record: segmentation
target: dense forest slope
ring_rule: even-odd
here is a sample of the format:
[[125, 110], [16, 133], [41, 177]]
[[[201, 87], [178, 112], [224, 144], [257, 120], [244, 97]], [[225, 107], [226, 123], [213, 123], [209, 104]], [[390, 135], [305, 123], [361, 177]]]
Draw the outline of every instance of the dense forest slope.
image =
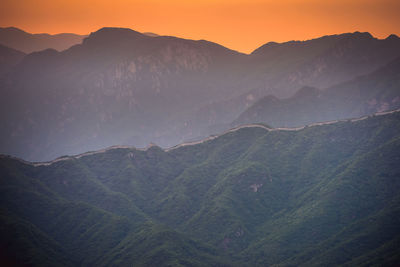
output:
[[396, 112], [355, 121], [345, 121], [293, 130], [276, 130], [258, 125], [238, 129], [204, 142], [178, 147], [167, 151], [153, 145], [144, 151], [132, 148], [112, 148], [82, 155], [61, 158], [53, 162], [35, 164], [4, 156], [0, 160], [0, 206], [1, 258], [9, 263], [39, 266], [230, 266], [264, 266], [273, 265], [288, 266], [377, 265], [394, 266], [399, 263], [400, 221], [400, 112]]

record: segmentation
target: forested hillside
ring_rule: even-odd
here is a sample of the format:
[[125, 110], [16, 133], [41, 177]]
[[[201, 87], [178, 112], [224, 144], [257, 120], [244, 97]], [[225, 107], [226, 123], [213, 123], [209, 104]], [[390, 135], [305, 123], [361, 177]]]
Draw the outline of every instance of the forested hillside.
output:
[[375, 265], [394, 266], [399, 263], [400, 213], [400, 112], [354, 121], [346, 121], [294, 130], [276, 130], [257, 125], [232, 131], [213, 139], [199, 144], [182, 146], [166, 151], [156, 146], [143, 150], [131, 148], [113, 148], [93, 153], [61, 158], [53, 162], [35, 164], [4, 156], [0, 160], [0, 209], [1, 259], [10, 263], [38, 266], [236, 266], [319, 266], [348, 265], [368, 266]]

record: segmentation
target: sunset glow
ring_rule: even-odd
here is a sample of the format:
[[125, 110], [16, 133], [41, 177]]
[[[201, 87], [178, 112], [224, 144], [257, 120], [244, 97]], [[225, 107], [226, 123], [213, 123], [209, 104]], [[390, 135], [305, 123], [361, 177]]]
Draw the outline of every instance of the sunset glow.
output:
[[169, 1], [153, 0], [142, 1], [136, 0], [117, 0], [111, 1], [99, 0], [95, 1], [65, 0], [56, 1], [50, 0], [3, 0], [0, 9], [0, 27], [14, 26], [29, 32], [36, 33], [46, 32], [50, 33], [71, 32], [81, 34], [86, 34], [105, 26], [127, 27], [142, 32], [152, 32], [163, 35], [171, 35], [193, 39], [205, 39], [219, 43], [233, 49], [245, 52], [250, 52], [259, 46], [269, 41], [276, 41], [280, 42], [294, 39], [303, 40], [330, 34], [358, 31], [367, 31], [379, 38], [385, 38], [391, 33], [400, 34], [400, 0], [329, 0], [325, 1], [309, 0], [284, 0], [280, 1], [264, 0], [211, 0], [193, 1], [173, 0]]

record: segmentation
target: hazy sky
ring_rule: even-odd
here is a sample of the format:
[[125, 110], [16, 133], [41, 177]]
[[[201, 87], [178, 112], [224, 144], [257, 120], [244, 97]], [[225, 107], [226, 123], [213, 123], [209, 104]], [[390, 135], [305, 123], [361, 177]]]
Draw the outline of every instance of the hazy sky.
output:
[[82, 34], [86, 34], [105, 26], [127, 27], [139, 31], [149, 31], [164, 35], [171, 35], [193, 39], [205, 39], [219, 43], [233, 49], [248, 53], [266, 42], [273, 41], [304, 40], [328, 34], [358, 31], [368, 31], [378, 38], [386, 38], [391, 32], [400, 35], [400, 0], [217, 0], [148, 0], [144, 1], [134, 0], [0, 0], [0, 26], [15, 26], [33, 33], [46, 32], [50, 33], [71, 32]]

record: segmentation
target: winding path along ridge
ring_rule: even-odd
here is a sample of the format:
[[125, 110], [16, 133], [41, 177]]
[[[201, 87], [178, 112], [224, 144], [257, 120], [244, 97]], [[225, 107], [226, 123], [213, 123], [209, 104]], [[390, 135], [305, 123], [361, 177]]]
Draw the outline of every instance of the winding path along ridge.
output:
[[[359, 118], [351, 119], [336, 120], [323, 122], [314, 123], [304, 126], [292, 128], [270, 128], [261, 124], [249, 124], [241, 125], [223, 132], [222, 134], [210, 136], [202, 140], [182, 143], [178, 145], [174, 146], [170, 148], [164, 149], [165, 153], [182, 147], [195, 145], [207, 142], [217, 138], [228, 133], [234, 132], [244, 128], [260, 128], [264, 129], [268, 131], [298, 131], [303, 129], [307, 127], [311, 127], [331, 124], [348, 121], [351, 122], [361, 121], [373, 116], [378, 116], [390, 114], [400, 112], [400, 108], [396, 110], [375, 113], [371, 115], [365, 116]], [[115, 149], [132, 149], [142, 151], [147, 151], [151, 147], [155, 145], [151, 144], [145, 148], [138, 148], [131, 146], [113, 146], [100, 150], [87, 152], [73, 156], [61, 157], [51, 161], [45, 162], [30, 162], [11, 156], [4, 155], [0, 155], [0, 157], [6, 157], [16, 159], [24, 163], [35, 166], [47, 166], [57, 162], [73, 159], [78, 159], [87, 156], [106, 152]]]

